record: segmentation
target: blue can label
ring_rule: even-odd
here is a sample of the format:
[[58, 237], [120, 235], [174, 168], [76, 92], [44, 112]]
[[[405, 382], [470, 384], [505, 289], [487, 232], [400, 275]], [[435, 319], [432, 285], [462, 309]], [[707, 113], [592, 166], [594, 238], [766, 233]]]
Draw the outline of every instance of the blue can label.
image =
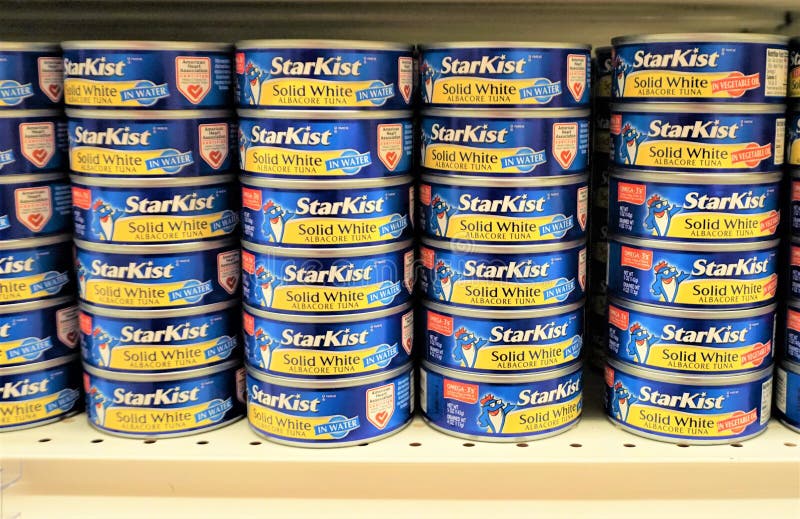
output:
[[5, 177], [6, 182], [0, 184], [0, 240], [9, 240], [31, 238], [55, 234], [68, 233], [73, 229], [70, 215], [71, 199], [69, 180], [65, 177], [29, 177], [23, 181], [14, 182], [14, 176]]
[[515, 318], [504, 318], [497, 316], [484, 318], [472, 317], [438, 309], [429, 308], [423, 309], [424, 321], [424, 359], [441, 367], [476, 373], [527, 373], [558, 368], [572, 363], [580, 357], [583, 345], [584, 317], [583, 307], [561, 313], [541, 317]]
[[74, 354], [78, 343], [78, 307], [71, 301], [39, 304], [39, 308], [0, 313], [0, 367], [11, 366], [41, 362]]
[[792, 166], [800, 166], [800, 109], [795, 109], [788, 112], [787, 126], [787, 163]]
[[793, 176], [791, 180], [791, 202], [790, 204], [791, 212], [790, 216], [791, 220], [791, 232], [792, 236], [800, 236], [800, 176]]
[[144, 177], [181, 177], [211, 175], [230, 169], [234, 154], [235, 127], [227, 117], [212, 117], [193, 119], [133, 120], [95, 119], [75, 116], [69, 119], [69, 143], [70, 167], [73, 172], [93, 176]]
[[756, 434], [765, 429], [769, 421], [772, 396], [772, 377], [770, 373], [750, 382], [720, 386], [696, 385], [652, 380], [607, 366], [605, 370], [606, 391], [605, 402], [606, 410], [612, 421], [636, 432], [652, 435], [673, 441], [686, 440], [709, 441], [733, 441]]
[[221, 183], [187, 186], [165, 187], [149, 187], [145, 184], [137, 187], [118, 187], [91, 185], [73, 176], [72, 198], [76, 237], [85, 241], [123, 244], [200, 241], [224, 237], [233, 233], [238, 226], [238, 184], [231, 180]]
[[783, 112], [754, 114], [744, 112], [740, 114], [619, 112], [612, 110], [610, 127], [612, 159], [616, 165], [635, 170], [712, 172], [719, 171], [754, 172], [768, 172], [779, 170], [784, 161], [785, 116]]
[[787, 90], [787, 70], [788, 54], [787, 45], [778, 43], [702, 42], [674, 42], [627, 43], [614, 46], [612, 94], [617, 99], [649, 101], [692, 101], [755, 103], [783, 103]]
[[562, 117], [520, 118], [485, 118], [477, 117], [433, 115], [427, 114], [422, 118], [421, 166], [431, 173], [441, 172], [490, 177], [515, 177], [564, 175], [572, 173], [581, 173], [589, 166], [589, 145], [590, 123], [588, 114]]
[[252, 428], [258, 433], [275, 440], [301, 444], [347, 444], [368, 441], [400, 429], [412, 419], [414, 406], [413, 370], [409, 369], [386, 380], [349, 387], [314, 390], [283, 385], [258, 379], [249, 374], [247, 378], [248, 398], [248, 420]]
[[90, 424], [106, 432], [132, 436], [156, 437], [186, 434], [220, 426], [240, 418], [244, 413], [243, 392], [244, 368], [238, 368], [234, 366], [214, 373], [194, 378], [148, 382], [117, 381], [105, 376], [114, 374], [106, 372], [103, 376], [85, 372], [86, 400], [87, 413]]
[[421, 282], [423, 291], [431, 300], [459, 307], [480, 308], [531, 309], [571, 304], [584, 298], [586, 287], [586, 247], [582, 245], [551, 251], [495, 254], [489, 253], [455, 251], [422, 245], [420, 249], [422, 264]]
[[738, 242], [772, 238], [776, 235], [781, 217], [780, 178], [768, 183], [716, 184], [707, 183], [699, 184], [631, 180], [612, 176], [610, 186], [611, 197], [610, 218], [610, 233], [640, 238], [653, 238], [666, 241], [733, 241]]
[[775, 405], [778, 412], [776, 413], [780, 419], [789, 425], [795, 428], [800, 428], [800, 375], [796, 366], [794, 370], [788, 369], [784, 366], [779, 366], [776, 368], [775, 381]]
[[778, 284], [777, 266], [778, 260], [777, 247], [748, 251], [715, 251], [669, 250], [669, 244], [664, 244], [665, 248], [658, 248], [645, 245], [627, 245], [611, 239], [609, 243], [608, 288], [610, 295], [637, 302], [667, 307], [748, 308], [765, 305], [772, 302], [775, 298]]
[[790, 249], [790, 263], [789, 267], [790, 273], [790, 296], [795, 299], [800, 299], [800, 243], [792, 242]]
[[420, 405], [426, 419], [438, 428], [463, 435], [488, 439], [527, 438], [533, 439], [559, 433], [576, 424], [580, 418], [583, 404], [582, 393], [582, 373], [580, 369], [548, 379], [515, 383], [498, 383], [476, 382], [448, 376], [420, 367]]
[[420, 186], [420, 226], [427, 235], [448, 240], [457, 240], [483, 243], [528, 244], [577, 240], [585, 237], [587, 223], [589, 188], [585, 178], [559, 185], [537, 186], [491, 187], [459, 186], [448, 183], [439, 183], [435, 177], [424, 178]]
[[242, 258], [243, 295], [245, 303], [257, 309], [299, 314], [355, 313], [403, 305], [409, 300], [413, 291], [414, 259], [414, 248], [394, 248], [386, 252], [341, 258], [331, 257], [281, 256], [249, 249], [245, 242]]
[[81, 388], [80, 367], [71, 362], [54, 367], [27, 372], [5, 375], [0, 372], [0, 431], [33, 426], [55, 420], [68, 414], [76, 412], [81, 408], [80, 398]]
[[80, 339], [84, 362], [109, 371], [146, 372], [182, 371], [217, 364], [238, 356], [241, 350], [240, 335], [241, 318], [237, 306], [230, 307], [195, 315], [172, 317], [115, 317], [95, 313], [84, 307], [80, 312]]
[[0, 51], [0, 108], [31, 109], [56, 108], [60, 105], [63, 92], [63, 64], [60, 51], [55, 48], [49, 50], [27, 51]]
[[255, 175], [280, 178], [370, 178], [390, 176], [409, 172], [412, 164], [413, 130], [411, 118], [381, 119], [349, 119], [345, 117], [321, 120], [312, 120], [305, 118], [268, 118], [240, 116], [238, 139], [240, 166], [243, 171]]
[[122, 308], [172, 308], [211, 304], [227, 300], [237, 296], [239, 289], [240, 267], [240, 251], [238, 245], [226, 244], [210, 249], [190, 252], [157, 254], [91, 251], [77, 246], [76, 264], [79, 297], [84, 301], [101, 307]]
[[595, 48], [595, 56], [592, 61], [593, 65], [593, 72], [592, 85], [594, 88], [594, 98], [611, 98], [613, 70], [614, 71], [611, 47], [602, 47], [600, 48]]
[[64, 53], [64, 97], [66, 106], [83, 107], [144, 109], [163, 110], [229, 108], [231, 100], [231, 53], [226, 51], [138, 50], [66, 49]]
[[242, 232], [244, 239], [258, 244], [308, 248], [353, 246], [389, 243], [406, 240], [412, 237], [413, 231], [410, 212], [414, 191], [409, 178], [403, 183], [393, 182], [386, 186], [346, 189], [272, 188], [257, 184], [251, 184], [247, 177], [242, 177]]
[[42, 173], [63, 171], [67, 166], [65, 155], [67, 149], [66, 124], [62, 116], [53, 114], [48, 111], [40, 115], [13, 116], [0, 118], [0, 175]]
[[375, 318], [365, 316], [364, 320], [353, 322], [293, 322], [244, 309], [244, 326], [245, 357], [251, 368], [270, 375], [289, 377], [318, 378], [341, 378], [367, 375], [377, 371], [387, 371], [406, 365], [411, 359], [414, 329], [414, 312], [410, 309]]
[[800, 308], [791, 304], [789, 304], [786, 310], [785, 325], [785, 339], [783, 345], [783, 357], [789, 361], [800, 364]]
[[7, 250], [0, 257], [0, 303], [13, 303], [51, 298], [73, 294], [75, 287], [74, 280], [71, 270], [72, 244], [66, 236], [64, 241], [43, 245]]
[[477, 48], [427, 48], [422, 51], [420, 69], [423, 101], [432, 106], [455, 107], [523, 107], [528, 108], [540, 106], [573, 108], [587, 106], [590, 101], [590, 50], [579, 48]]
[[775, 311], [770, 311], [747, 317], [733, 317], [723, 314], [704, 316], [697, 312], [692, 318], [669, 315], [662, 309], [654, 308], [649, 311], [613, 303], [609, 305], [609, 354], [618, 360], [663, 371], [698, 374], [730, 373], [755, 371], [771, 364], [773, 357], [775, 326]]
[[414, 94], [414, 61], [411, 50], [366, 50], [295, 48], [251, 49], [239, 49], [236, 55], [236, 102], [241, 107], [324, 109], [410, 109]]

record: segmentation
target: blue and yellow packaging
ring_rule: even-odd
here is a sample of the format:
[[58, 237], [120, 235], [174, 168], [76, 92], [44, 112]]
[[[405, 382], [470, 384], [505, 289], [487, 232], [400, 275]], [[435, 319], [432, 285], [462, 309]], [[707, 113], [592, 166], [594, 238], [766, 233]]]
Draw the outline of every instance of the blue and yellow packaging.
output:
[[0, 109], [37, 109], [58, 108], [61, 102], [63, 93], [63, 60], [60, 46], [56, 43], [2, 42], [0, 46]]
[[59, 172], [50, 174], [12, 175], [0, 175], [0, 240], [10, 240], [30, 238], [71, 232], [72, 228], [70, 183], [68, 178]]
[[68, 296], [56, 299], [4, 305], [0, 305], [0, 367], [30, 365], [70, 356], [77, 353], [78, 339], [78, 308], [73, 298]]
[[0, 242], [0, 295], [0, 304], [14, 303], [68, 296], [74, 294], [75, 282], [71, 269], [72, 247], [70, 235], [62, 235]]

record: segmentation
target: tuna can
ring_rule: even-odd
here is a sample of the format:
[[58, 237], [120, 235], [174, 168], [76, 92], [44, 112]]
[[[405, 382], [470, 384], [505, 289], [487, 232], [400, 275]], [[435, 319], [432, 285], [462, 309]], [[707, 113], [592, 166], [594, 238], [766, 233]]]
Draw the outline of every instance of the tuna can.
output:
[[790, 201], [791, 212], [790, 216], [791, 220], [791, 232], [792, 236], [800, 236], [800, 169], [791, 170], [791, 203]]
[[790, 42], [789, 62], [788, 85], [788, 97], [793, 100], [800, 99], [800, 38], [793, 38]]
[[583, 403], [582, 365], [579, 361], [568, 366], [535, 374], [501, 375], [476, 374], [439, 367], [424, 360], [420, 369], [420, 405], [425, 419], [431, 427], [446, 434], [467, 439], [490, 442], [521, 442], [541, 439], [563, 433], [577, 424], [580, 419]]
[[757, 242], [700, 244], [680, 242], [665, 243], [654, 240], [637, 240], [614, 235], [609, 242], [608, 283], [609, 294], [632, 302], [672, 308], [716, 309], [743, 309], [766, 305], [775, 300], [778, 284], [778, 240]]
[[69, 41], [60, 44], [64, 51], [64, 101], [67, 106], [88, 108], [173, 110], [229, 108], [231, 102], [232, 46], [224, 43], [160, 41]]
[[800, 301], [793, 299], [789, 299], [786, 303], [785, 328], [785, 333], [782, 354], [783, 359], [800, 365]]
[[631, 433], [660, 441], [683, 444], [721, 444], [738, 442], [754, 437], [765, 430], [770, 418], [772, 395], [772, 365], [753, 373], [693, 376], [670, 374], [631, 365], [609, 359], [605, 371], [605, 401], [606, 411], [611, 422]]
[[554, 108], [586, 107], [590, 104], [591, 81], [590, 45], [576, 43], [528, 42], [491, 42], [448, 42], [423, 45], [421, 49], [420, 66], [423, 102], [428, 105], [441, 107], [532, 108], [543, 106]]
[[75, 355], [78, 344], [78, 309], [72, 297], [63, 297], [57, 299], [5, 305], [0, 305], [0, 367], [27, 365]]
[[610, 187], [611, 199], [609, 232], [636, 238], [651, 238], [662, 241], [707, 242], [712, 241], [737, 243], [776, 238], [781, 218], [781, 189], [782, 173], [758, 174], [737, 174], [713, 176], [698, 174], [676, 174], [666, 175], [654, 172], [634, 172], [617, 169], [611, 174]]
[[77, 413], [83, 408], [80, 401], [81, 391], [80, 369], [76, 362], [77, 354], [32, 364], [0, 368], [0, 432], [4, 432], [34, 427], [57, 421]]
[[574, 362], [581, 356], [584, 333], [584, 302], [545, 310], [531, 311], [492, 311], [455, 308], [425, 300], [422, 311], [424, 327], [423, 332], [423, 359], [442, 368], [477, 374], [510, 374], [519, 375], [561, 368]]
[[132, 177], [187, 177], [217, 175], [230, 169], [234, 160], [236, 131], [229, 112], [192, 110], [176, 111], [126, 112], [122, 114], [116, 111], [67, 109], [68, 123], [70, 168], [73, 172], [89, 176]]
[[411, 176], [357, 180], [275, 180], [241, 175], [242, 191], [242, 239], [258, 244], [279, 246], [289, 248], [333, 248], [391, 243], [408, 240], [413, 237], [412, 216], [410, 209], [413, 204], [414, 192]]
[[586, 283], [586, 246], [583, 240], [553, 244], [525, 246], [472, 246], [468, 244], [453, 244], [424, 237], [420, 249], [422, 267], [420, 275], [422, 290], [430, 300], [451, 306], [464, 308], [525, 310], [567, 305], [579, 302], [585, 297]]
[[85, 303], [106, 308], [137, 309], [156, 309], [177, 308], [217, 303], [238, 297], [241, 271], [239, 241], [230, 238], [216, 241], [150, 245], [117, 245], [99, 244], [76, 239], [76, 268], [79, 298]]
[[789, 166], [796, 167], [800, 166], [800, 105], [793, 105], [787, 114], [787, 162]]
[[611, 97], [611, 92], [613, 72], [612, 47], [608, 46], [594, 48], [592, 85], [594, 90], [593, 95], [596, 100], [596, 105], [606, 102], [598, 98], [607, 99]]
[[63, 94], [63, 63], [60, 46], [54, 43], [4, 42], [0, 44], [0, 108], [37, 109], [58, 108]]
[[332, 40], [247, 40], [236, 43], [236, 101], [239, 107], [322, 109], [368, 109], [397, 110], [410, 109], [415, 95], [415, 64], [411, 45], [391, 42]]
[[242, 242], [242, 267], [243, 299], [246, 304], [256, 309], [274, 312], [309, 315], [332, 314], [355, 314], [404, 305], [409, 301], [414, 287], [415, 255], [411, 240], [398, 243], [339, 249], [290, 249], [260, 245], [246, 241]]
[[577, 240], [585, 238], [587, 224], [589, 191], [587, 174], [537, 179], [496, 179], [487, 184], [486, 179], [437, 175], [425, 175], [420, 185], [420, 226], [426, 235], [448, 241], [465, 241], [482, 244], [528, 244]]
[[75, 288], [74, 280], [70, 267], [72, 252], [71, 236], [66, 234], [44, 237], [13, 240], [0, 242], [0, 305], [4, 304], [71, 296]]
[[245, 357], [251, 369], [269, 376], [312, 379], [351, 378], [389, 371], [407, 365], [411, 360], [414, 335], [414, 313], [410, 303], [402, 306], [355, 315], [310, 316], [297, 314], [289, 315], [266, 312], [245, 305], [243, 314]]
[[239, 357], [241, 350], [240, 340], [241, 318], [238, 299], [209, 305], [179, 309], [159, 310], [110, 310], [86, 304], [81, 305], [79, 317], [81, 348], [84, 362], [102, 370], [146, 373], [178, 372], [202, 368], [226, 362], [230, 359]]
[[351, 446], [379, 440], [398, 432], [412, 421], [414, 406], [414, 378], [412, 366], [408, 364], [389, 371], [348, 379], [313, 380], [268, 376], [249, 367], [247, 376], [248, 422], [255, 432], [273, 442], [295, 446], [317, 448]]
[[590, 113], [588, 109], [580, 110], [552, 109], [528, 111], [464, 109], [457, 110], [429, 109], [422, 112], [421, 129], [421, 166], [426, 173], [445, 173], [495, 178], [510, 177], [540, 177], [583, 173], [589, 164]]
[[74, 175], [72, 179], [72, 199], [76, 238], [89, 242], [121, 244], [170, 243], [213, 240], [226, 237], [236, 230], [239, 218], [238, 211], [239, 186], [233, 175], [221, 175], [205, 177], [161, 178], [112, 178], [86, 177]]
[[84, 363], [84, 388], [86, 392], [86, 405], [89, 424], [100, 431], [117, 436], [132, 438], [165, 438], [190, 435], [213, 430], [230, 424], [242, 418], [245, 412], [244, 397], [245, 373], [238, 360], [231, 360], [220, 365], [179, 372], [156, 374], [110, 372]]
[[792, 362], [783, 362], [776, 367], [775, 378], [775, 404], [777, 417], [782, 423], [795, 432], [800, 433], [800, 365]]
[[740, 103], [783, 103], [787, 92], [788, 38], [776, 35], [731, 33], [677, 33], [629, 36], [612, 38], [614, 72], [612, 84], [612, 96], [627, 101], [719, 102]]
[[280, 179], [321, 179], [372, 178], [402, 175], [411, 172], [413, 140], [414, 136], [410, 111], [338, 111], [252, 110], [240, 109], [238, 138], [240, 169], [249, 174]]
[[0, 175], [0, 240], [10, 240], [39, 237], [45, 235], [68, 233], [72, 231], [70, 183], [66, 176], [59, 173], [24, 175]]
[[785, 114], [783, 105], [734, 105], [716, 104], [696, 105], [684, 103], [661, 104], [629, 103], [611, 105], [610, 140], [612, 161], [616, 166], [639, 171], [718, 173], [722, 172], [761, 173], [779, 170], [784, 162]]
[[65, 155], [67, 150], [66, 123], [60, 110], [16, 110], [0, 109], [0, 171], [1, 175], [46, 173], [62, 171], [68, 166]]
[[793, 236], [791, 240], [790, 249], [790, 297], [796, 299], [800, 299], [800, 237]]
[[612, 300], [609, 306], [609, 356], [622, 362], [656, 370], [694, 375], [732, 374], [756, 371], [772, 364], [776, 324], [776, 304], [745, 310], [729, 310], [722, 312], [668, 309], [616, 300]]

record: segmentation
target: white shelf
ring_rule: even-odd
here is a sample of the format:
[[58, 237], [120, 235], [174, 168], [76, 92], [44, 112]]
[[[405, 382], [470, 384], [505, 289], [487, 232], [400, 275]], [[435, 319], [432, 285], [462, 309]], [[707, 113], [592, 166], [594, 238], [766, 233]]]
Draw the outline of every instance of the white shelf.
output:
[[153, 517], [172, 519], [210, 517], [255, 517], [256, 504], [269, 517], [440, 517], [499, 517], [504, 509], [514, 517], [525, 507], [535, 507], [538, 517], [582, 517], [651, 518], [668, 517], [675, 511], [709, 511], [707, 517], [764, 517], [768, 519], [800, 517], [800, 436], [773, 420], [764, 434], [739, 446], [678, 446], [635, 437], [611, 426], [600, 413], [597, 383], [589, 385], [584, 421], [565, 434], [525, 445], [468, 442], [435, 432], [418, 419], [399, 434], [367, 446], [325, 450], [293, 448], [269, 443], [253, 434], [244, 421], [207, 434], [149, 443], [106, 436], [88, 427], [84, 414], [53, 425], [0, 435], [4, 472], [21, 474], [18, 481], [5, 490], [5, 513], [22, 512], [21, 518], [140, 518], [145, 511], [159, 510]]

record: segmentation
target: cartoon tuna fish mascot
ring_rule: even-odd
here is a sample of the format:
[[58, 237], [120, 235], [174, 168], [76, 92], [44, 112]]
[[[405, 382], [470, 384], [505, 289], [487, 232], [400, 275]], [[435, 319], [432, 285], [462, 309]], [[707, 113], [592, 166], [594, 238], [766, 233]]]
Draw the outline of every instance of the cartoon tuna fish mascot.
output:
[[612, 398], [610, 404], [613, 417], [619, 421], [623, 422], [627, 421], [628, 414], [631, 406], [639, 400], [631, 394], [624, 386], [621, 382], [617, 381], [614, 386]]
[[455, 339], [457, 344], [452, 353], [452, 359], [465, 367], [474, 368], [477, 357], [478, 350], [488, 342], [485, 339], [478, 337], [472, 332], [462, 327], [455, 332]]
[[629, 124], [626, 124], [622, 130], [622, 143], [618, 151], [620, 160], [625, 164], [631, 165], [635, 164], [638, 154], [638, 150], [641, 143], [647, 139], [647, 135], [643, 135]]
[[654, 268], [655, 280], [651, 286], [651, 293], [655, 296], [663, 298], [663, 300], [670, 303], [674, 302], [679, 290], [680, 283], [688, 278], [689, 274], [679, 270], [669, 264], [665, 261], [660, 261]]
[[254, 273], [255, 281], [253, 288], [253, 295], [257, 302], [263, 307], [271, 307], [273, 303], [274, 292], [279, 283], [271, 273], [265, 269], [263, 265], [259, 265]]
[[613, 61], [614, 69], [613, 81], [612, 88], [613, 88], [615, 97], [622, 97], [624, 93], [627, 72], [629, 67], [627, 63], [618, 56], [616, 56]]
[[262, 70], [251, 62], [248, 62], [244, 72], [245, 82], [243, 86], [242, 95], [246, 103], [250, 105], [256, 105], [260, 103], [261, 93], [263, 82], [270, 78], [269, 74]]
[[96, 346], [97, 351], [99, 355], [99, 363], [101, 367], [108, 367], [110, 364], [111, 353], [112, 349], [120, 344], [119, 339], [112, 336], [99, 327], [94, 329], [93, 334], [93, 340]]
[[245, 169], [246, 163], [246, 154], [247, 148], [249, 144], [249, 140], [243, 130], [239, 127], [238, 134], [239, 160], [241, 169]]
[[435, 82], [438, 78], [440, 74], [428, 61], [424, 61], [421, 67], [421, 72], [423, 80], [423, 92], [426, 102], [432, 102], [432, 98], [434, 89]]
[[633, 358], [634, 362], [639, 363], [645, 363], [648, 358], [650, 347], [658, 340], [637, 322], [629, 328], [630, 338], [627, 347], [627, 354]]
[[82, 264], [81, 262], [76, 260], [76, 275], [78, 280], [78, 284], [79, 296], [80, 297], [85, 299], [86, 295], [86, 285], [88, 278], [88, 272]]
[[88, 412], [93, 422], [94, 423], [99, 426], [104, 426], [106, 415], [106, 411], [111, 403], [96, 387], [92, 387], [87, 393], [88, 407], [89, 407]]
[[676, 214], [681, 211], [682, 207], [671, 204], [668, 200], [660, 198], [657, 193], [649, 198], [647, 202], [648, 214], [643, 223], [645, 229], [655, 233], [655, 235], [660, 237], [667, 236], [669, 229], [672, 217]]
[[105, 202], [101, 199], [97, 199], [92, 207], [92, 222], [91, 224], [92, 232], [104, 241], [111, 241], [113, 238], [115, 224], [118, 219], [122, 217], [124, 213]]
[[461, 277], [442, 261], [438, 261], [435, 266], [434, 273], [433, 288], [435, 296], [441, 300], [450, 301], [453, 293], [454, 282]]
[[283, 238], [285, 227], [285, 222], [292, 218], [293, 213], [284, 209], [273, 201], [269, 200], [263, 207], [263, 212], [264, 220], [262, 226], [262, 233], [269, 242], [280, 243]]
[[494, 397], [493, 394], [486, 394], [480, 401], [482, 411], [478, 418], [478, 425], [489, 429], [492, 434], [497, 434], [502, 433], [504, 424], [507, 414], [515, 408], [515, 405], [504, 402], [500, 399]]
[[277, 345], [277, 344], [270, 336], [265, 333], [263, 329], [260, 328], [255, 331], [256, 355], [261, 368], [265, 369], [269, 369], [271, 360], [271, 354]]
[[431, 201], [431, 216], [429, 224], [430, 230], [435, 236], [446, 237], [450, 218], [456, 214], [457, 214], [458, 210], [452, 207], [443, 199], [437, 194]]

